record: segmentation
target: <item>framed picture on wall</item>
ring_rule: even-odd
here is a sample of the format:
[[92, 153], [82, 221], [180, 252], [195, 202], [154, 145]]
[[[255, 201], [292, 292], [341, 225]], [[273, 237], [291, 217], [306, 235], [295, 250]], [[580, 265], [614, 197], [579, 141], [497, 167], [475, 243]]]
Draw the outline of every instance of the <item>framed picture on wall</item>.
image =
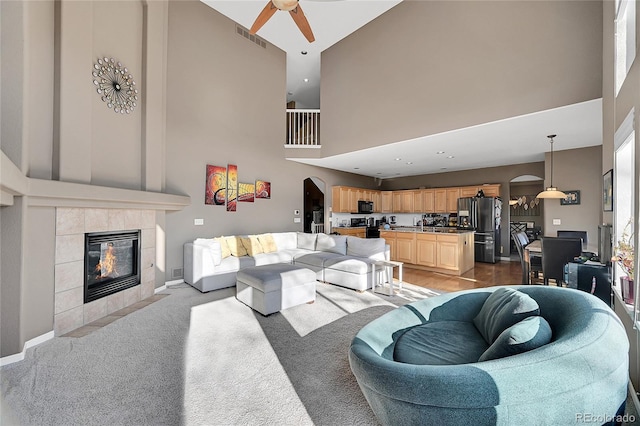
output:
[[580, 203], [580, 191], [578, 190], [572, 190], [568, 191], [564, 191], [567, 196], [566, 198], [562, 199], [560, 199], [560, 204], [563, 205], [579, 205]]
[[613, 211], [613, 170], [611, 169], [603, 175], [603, 211]]

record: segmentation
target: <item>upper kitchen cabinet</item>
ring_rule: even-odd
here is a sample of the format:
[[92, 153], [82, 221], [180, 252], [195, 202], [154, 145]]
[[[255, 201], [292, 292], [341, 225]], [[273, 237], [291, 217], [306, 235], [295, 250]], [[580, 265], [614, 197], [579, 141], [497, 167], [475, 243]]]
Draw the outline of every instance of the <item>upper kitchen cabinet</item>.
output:
[[457, 213], [458, 199], [460, 196], [460, 188], [448, 188], [446, 191], [446, 202], [447, 208], [446, 213]]
[[443, 213], [447, 212], [447, 190], [443, 188], [434, 190], [434, 213]]
[[500, 196], [500, 184], [486, 184], [482, 185], [472, 186], [460, 187], [460, 198], [469, 197], [474, 197], [481, 189], [486, 197], [496, 197]]
[[423, 207], [424, 213], [431, 213], [435, 212], [435, 205], [434, 190], [428, 189], [430, 190], [423, 190], [421, 191], [423, 200]]
[[[380, 192], [381, 204], [381, 212], [384, 213], [392, 213], [393, 211], [393, 191], [382, 191]], [[374, 205], [374, 210], [376, 207], [374, 203]]]
[[404, 190], [402, 191], [393, 191], [393, 211], [396, 213], [414, 213], [414, 190]]

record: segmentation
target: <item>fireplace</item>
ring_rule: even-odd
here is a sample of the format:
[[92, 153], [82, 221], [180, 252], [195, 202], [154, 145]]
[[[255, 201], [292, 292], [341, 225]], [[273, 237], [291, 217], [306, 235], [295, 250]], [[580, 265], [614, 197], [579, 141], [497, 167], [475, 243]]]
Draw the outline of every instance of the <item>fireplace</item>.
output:
[[131, 230], [129, 231], [90, 233], [85, 234], [85, 257], [84, 304], [140, 284], [140, 230]]

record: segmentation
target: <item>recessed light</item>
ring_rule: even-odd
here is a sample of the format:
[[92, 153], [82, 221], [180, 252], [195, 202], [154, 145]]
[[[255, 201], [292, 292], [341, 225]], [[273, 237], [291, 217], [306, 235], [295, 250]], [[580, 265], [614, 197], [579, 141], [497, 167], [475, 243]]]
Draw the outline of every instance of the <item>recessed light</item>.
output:
[[309, 79], [308, 78], [304, 78], [304, 82], [309, 82]]
[[400, 159], [402, 158], [396, 158], [393, 160], [398, 161], [402, 160]]
[[443, 154], [446, 152], [444, 151], [437, 151], [436, 154], [440, 154], [438, 155]]
[[359, 167], [354, 167], [354, 170], [359, 170]]
[[303, 55], [307, 55], [308, 52], [303, 50], [302, 52], [301, 50], [301, 54]]
[[380, 172], [375, 173], [378, 175], [379, 175], [383, 174]]
[[407, 164], [408, 165], [414, 164], [410, 161], [405, 163]]
[[288, 95], [291, 96], [293, 95], [293, 92], [287, 92]]
[[451, 159], [456, 158], [453, 156], [451, 155], [446, 158]]

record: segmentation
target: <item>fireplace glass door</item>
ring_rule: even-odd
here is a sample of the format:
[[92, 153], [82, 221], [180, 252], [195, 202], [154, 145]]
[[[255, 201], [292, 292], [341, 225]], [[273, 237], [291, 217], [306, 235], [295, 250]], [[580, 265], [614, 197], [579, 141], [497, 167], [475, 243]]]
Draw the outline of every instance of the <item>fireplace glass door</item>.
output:
[[139, 269], [139, 231], [127, 231], [123, 232], [95, 233], [85, 235], [85, 303], [131, 287], [140, 283]]

